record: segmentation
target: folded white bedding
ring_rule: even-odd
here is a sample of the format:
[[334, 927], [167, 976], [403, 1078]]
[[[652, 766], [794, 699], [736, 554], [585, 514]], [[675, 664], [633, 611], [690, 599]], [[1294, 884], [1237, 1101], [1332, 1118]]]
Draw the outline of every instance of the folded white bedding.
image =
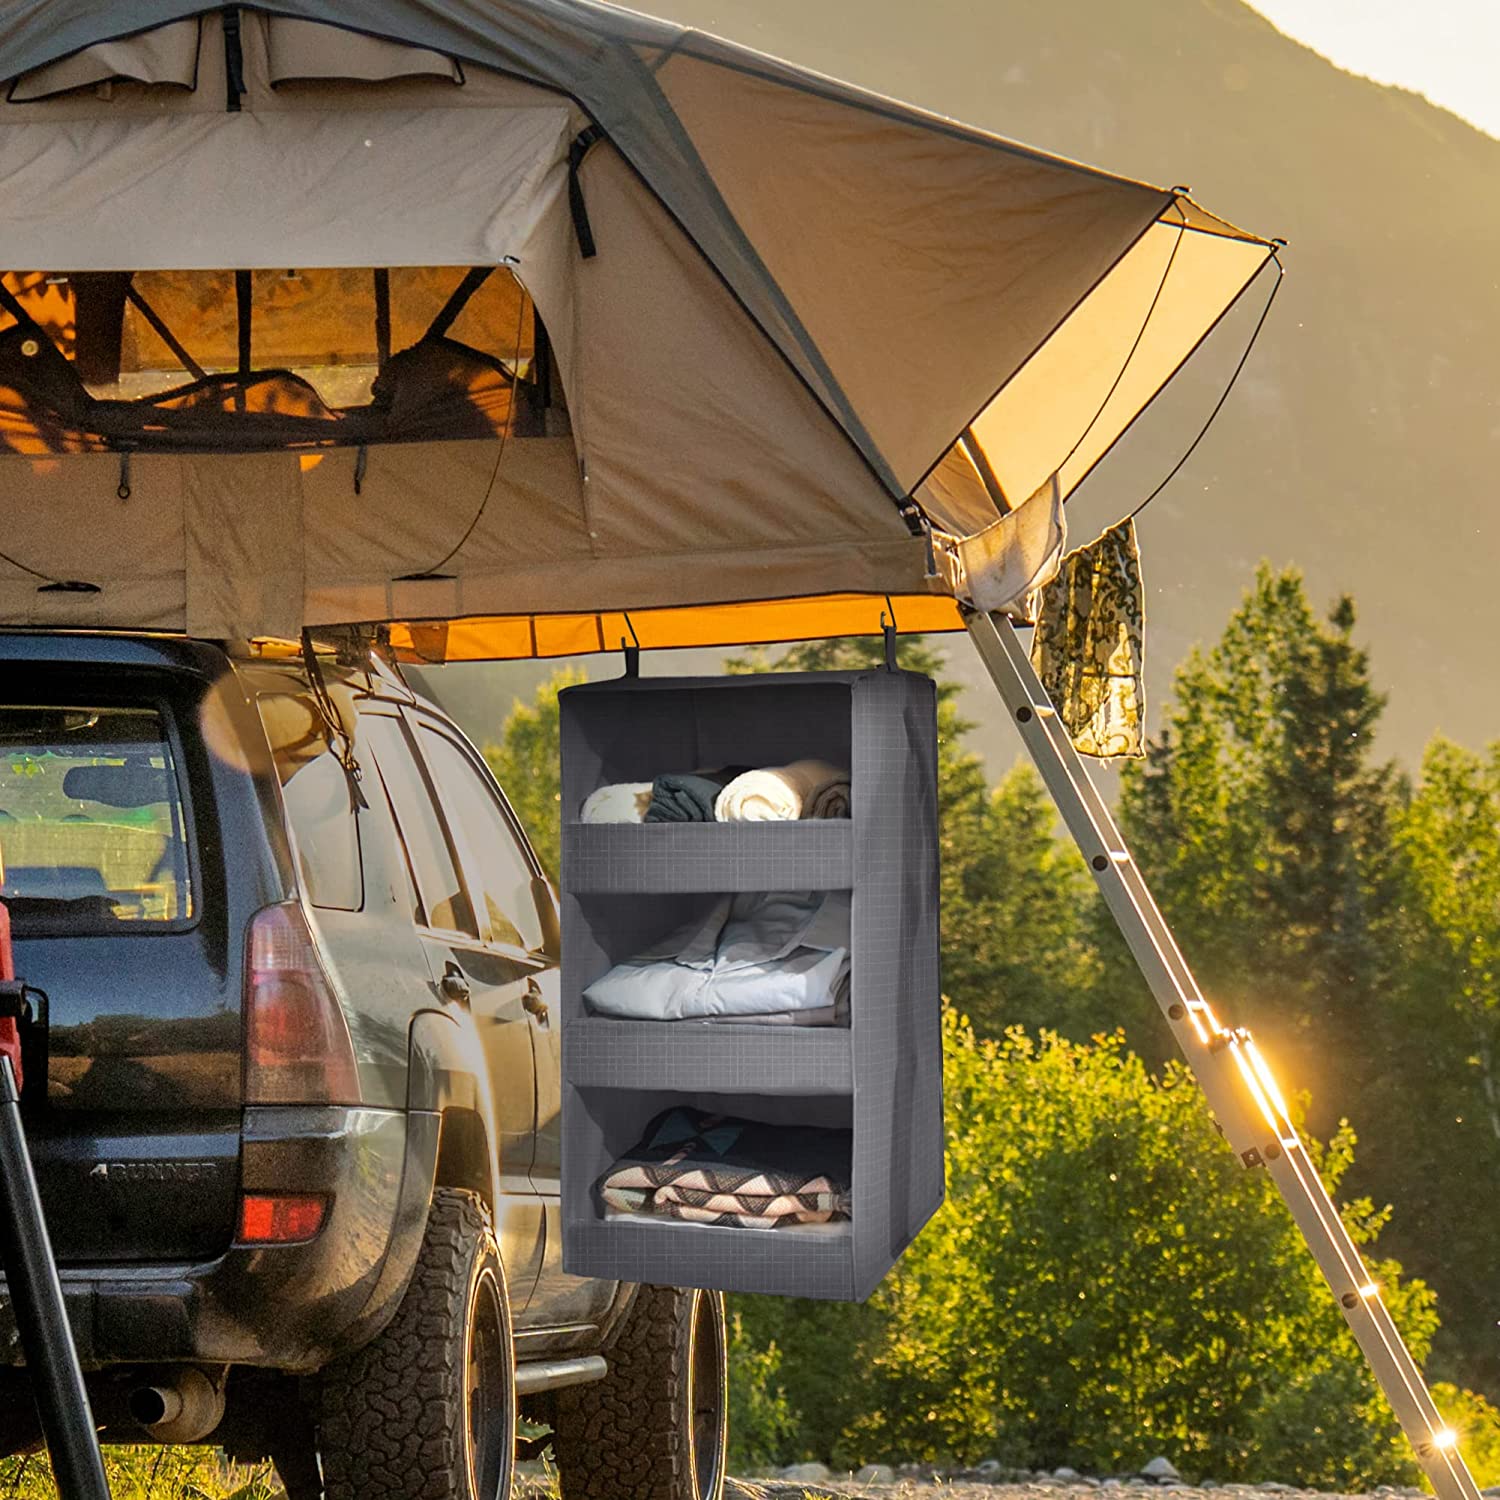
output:
[[850, 972], [846, 968], [841, 973], [834, 992], [835, 997], [832, 1004], [810, 1009], [715, 1015], [698, 1018], [702, 1024], [719, 1025], [788, 1025], [802, 1027], [848, 1027], [849, 1020]]
[[840, 1002], [847, 1006], [850, 965], [850, 892], [843, 891], [791, 893], [741, 893], [720, 898], [708, 912], [647, 951], [613, 968], [585, 988], [583, 997], [594, 1012], [623, 1019], [673, 1021], [735, 1016], [747, 1021], [794, 1012], [832, 1013], [823, 1024], [838, 1024]]
[[846, 1007], [831, 1005], [807, 1010], [718, 1015], [699, 1018], [706, 1025], [771, 1025], [813, 1028], [842, 1026], [847, 1024], [848, 1012]]
[[616, 823], [643, 822], [651, 801], [653, 782], [606, 785], [591, 793], [584, 803], [581, 812], [581, 820], [586, 823]]
[[769, 767], [745, 772], [727, 785], [716, 800], [715, 815], [718, 821], [766, 821], [838, 818], [849, 817], [850, 802], [849, 772], [824, 761], [806, 758], [780, 767]]

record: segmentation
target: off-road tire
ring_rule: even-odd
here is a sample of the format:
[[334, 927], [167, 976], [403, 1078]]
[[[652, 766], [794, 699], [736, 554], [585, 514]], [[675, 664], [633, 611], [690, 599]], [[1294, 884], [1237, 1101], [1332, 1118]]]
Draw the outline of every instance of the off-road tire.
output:
[[[435, 1192], [418, 1264], [394, 1319], [369, 1345], [323, 1371], [319, 1407], [319, 1440], [326, 1500], [509, 1500], [514, 1464], [516, 1400], [511, 1316], [498, 1251], [486, 1209], [474, 1195], [441, 1188]], [[475, 1405], [494, 1414], [471, 1434], [471, 1409]], [[498, 1356], [477, 1360], [479, 1348]], [[484, 1465], [491, 1481], [474, 1471]]]
[[555, 1392], [553, 1447], [564, 1500], [721, 1500], [727, 1441], [727, 1346], [723, 1297], [717, 1292], [641, 1286], [617, 1340], [606, 1355], [610, 1372], [604, 1380]]

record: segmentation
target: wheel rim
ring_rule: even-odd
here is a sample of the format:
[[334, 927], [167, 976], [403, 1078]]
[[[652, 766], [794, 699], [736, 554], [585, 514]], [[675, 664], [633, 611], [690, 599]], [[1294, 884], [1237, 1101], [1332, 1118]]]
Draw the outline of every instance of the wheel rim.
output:
[[492, 1270], [483, 1271], [471, 1305], [466, 1376], [468, 1455], [472, 1493], [479, 1500], [493, 1500], [505, 1492], [514, 1451], [514, 1395], [507, 1324], [502, 1308], [501, 1295]]
[[718, 1496], [722, 1485], [727, 1431], [726, 1394], [727, 1373], [723, 1323], [717, 1297], [701, 1292], [695, 1292], [690, 1325], [688, 1406], [696, 1496], [703, 1500]]

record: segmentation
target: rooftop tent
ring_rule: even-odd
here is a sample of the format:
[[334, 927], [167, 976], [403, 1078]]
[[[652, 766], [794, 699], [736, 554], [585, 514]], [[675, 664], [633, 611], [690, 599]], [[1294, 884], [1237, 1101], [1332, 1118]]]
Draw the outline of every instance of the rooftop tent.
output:
[[874, 630], [889, 595], [903, 630], [956, 626], [955, 593], [974, 593], [1026, 513], [1064, 501], [1247, 288], [1274, 272], [1274, 245], [1218, 220], [1186, 197], [1052, 158], [689, 31], [583, 0], [371, 0], [352, 12], [327, 0], [208, 10], [190, 0], [17, 0], [0, 18], [0, 187], [7, 209], [0, 249], [0, 618], [19, 623], [163, 628], [207, 636], [288, 635], [321, 623], [391, 621], [410, 652], [433, 659], [570, 652], [635, 631], [648, 646]]

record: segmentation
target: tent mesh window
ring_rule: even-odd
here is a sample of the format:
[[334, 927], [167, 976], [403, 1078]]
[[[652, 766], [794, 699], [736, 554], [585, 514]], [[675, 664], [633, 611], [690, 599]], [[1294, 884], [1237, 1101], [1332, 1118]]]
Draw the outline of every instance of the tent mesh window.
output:
[[[854, 1301], [868, 1296], [943, 1199], [935, 685], [921, 675], [881, 670], [855, 673], [772, 674], [706, 679], [629, 678], [571, 688], [560, 694], [563, 813], [563, 1195], [565, 1268], [576, 1275]], [[847, 889], [852, 894], [849, 1024], [824, 1027], [622, 1020], [591, 1013], [582, 992], [606, 971], [702, 915], [718, 893]], [[662, 1113], [679, 1105], [773, 1125], [793, 1142], [807, 1128], [848, 1132], [850, 1145], [849, 1220], [843, 1224], [759, 1229], [611, 1216], [599, 1196], [599, 1181]], [[586, 824], [578, 820], [583, 800], [600, 785], [651, 780], [659, 772], [732, 764], [779, 765], [809, 756], [851, 769], [851, 817], [793, 822]]]
[[43, 273], [14, 271], [0, 276], [0, 451], [31, 454], [125, 450], [193, 452], [251, 451], [529, 435], [541, 428], [541, 408], [551, 398], [545, 338], [528, 295], [505, 268], [402, 268]]

